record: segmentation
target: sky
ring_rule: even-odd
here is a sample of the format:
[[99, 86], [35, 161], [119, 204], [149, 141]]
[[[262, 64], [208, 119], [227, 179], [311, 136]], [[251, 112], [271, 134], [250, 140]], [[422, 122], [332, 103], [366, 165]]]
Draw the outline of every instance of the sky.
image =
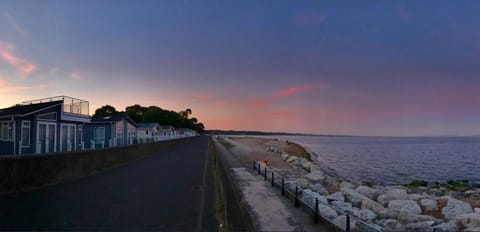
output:
[[109, 104], [121, 110], [132, 104], [153, 105], [177, 111], [191, 107], [193, 114], [209, 129], [255, 130], [327, 134], [400, 136], [419, 135], [480, 135], [480, 1], [286, 1], [156, 0], [152, 1], [62, 0], [1, 0], [0, 5], [0, 108], [6, 107], [28, 100], [60, 95], [65, 95], [89, 101], [91, 114], [98, 107]]

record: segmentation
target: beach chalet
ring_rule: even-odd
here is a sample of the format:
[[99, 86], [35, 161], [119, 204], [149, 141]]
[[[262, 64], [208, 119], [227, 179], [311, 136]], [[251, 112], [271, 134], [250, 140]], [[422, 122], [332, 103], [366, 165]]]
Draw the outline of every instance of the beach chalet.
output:
[[82, 100], [65, 96], [57, 96], [53, 97], [23, 102], [8, 108], [0, 109], [0, 155], [19, 154], [45, 153], [56, 152], [64, 152], [82, 150], [84, 146], [83, 141], [83, 131], [85, 123], [90, 122], [89, 109], [89, 102]]
[[175, 128], [173, 126], [167, 125], [160, 125], [160, 133], [159, 131], [160, 136], [174, 136], [175, 134]]
[[178, 128], [176, 129], [175, 130], [175, 134], [180, 137], [188, 137], [193, 136], [197, 133], [196, 132], [188, 128]]
[[160, 134], [161, 129], [159, 124], [157, 123], [138, 123], [137, 126], [137, 137], [139, 141], [150, 141], [160, 135], [159, 132]]
[[123, 113], [115, 113], [117, 114], [103, 115], [99, 115], [93, 116], [90, 123], [86, 124], [85, 129], [85, 148], [93, 149], [100, 148], [112, 147], [129, 145], [137, 142], [137, 125], [127, 114]]

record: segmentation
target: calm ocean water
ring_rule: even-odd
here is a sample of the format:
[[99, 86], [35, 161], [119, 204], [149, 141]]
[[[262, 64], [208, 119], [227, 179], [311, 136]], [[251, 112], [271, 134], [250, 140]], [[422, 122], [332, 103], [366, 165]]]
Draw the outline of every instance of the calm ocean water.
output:
[[480, 181], [480, 137], [332, 137], [300, 136], [268, 136], [284, 140], [288, 139], [304, 145], [318, 156], [317, 159], [321, 165], [330, 168], [340, 176], [363, 181], [368, 181], [385, 184], [407, 183], [414, 179], [444, 182], [451, 179], [467, 179], [473, 181]]

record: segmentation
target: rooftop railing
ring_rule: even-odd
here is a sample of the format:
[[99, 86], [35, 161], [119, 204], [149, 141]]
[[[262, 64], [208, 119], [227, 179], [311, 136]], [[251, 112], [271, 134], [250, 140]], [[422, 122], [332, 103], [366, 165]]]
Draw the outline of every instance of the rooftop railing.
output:
[[22, 102], [23, 105], [34, 104], [49, 102], [56, 101], [63, 101], [63, 111], [67, 113], [80, 114], [85, 115], [89, 115], [89, 102], [87, 101], [71, 97], [65, 96], [53, 96], [55, 97], [51, 97], [33, 100], [27, 101]]

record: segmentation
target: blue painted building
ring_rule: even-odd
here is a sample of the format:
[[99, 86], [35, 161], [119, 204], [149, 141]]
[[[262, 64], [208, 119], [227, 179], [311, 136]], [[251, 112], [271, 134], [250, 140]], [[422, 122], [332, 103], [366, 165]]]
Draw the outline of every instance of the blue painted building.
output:
[[90, 122], [90, 117], [88, 113], [89, 107], [88, 101], [78, 99], [65, 96], [47, 98], [24, 102], [8, 108], [0, 109], [0, 155], [24, 154], [77, 151], [83, 149], [84, 145], [83, 131], [85, 123]]
[[84, 134], [85, 138], [85, 142], [86, 148], [90, 149], [123, 146], [132, 144], [137, 143], [137, 125], [127, 114], [123, 113], [115, 113], [117, 114], [105, 115], [101, 115], [93, 116], [91, 122], [86, 125]]

